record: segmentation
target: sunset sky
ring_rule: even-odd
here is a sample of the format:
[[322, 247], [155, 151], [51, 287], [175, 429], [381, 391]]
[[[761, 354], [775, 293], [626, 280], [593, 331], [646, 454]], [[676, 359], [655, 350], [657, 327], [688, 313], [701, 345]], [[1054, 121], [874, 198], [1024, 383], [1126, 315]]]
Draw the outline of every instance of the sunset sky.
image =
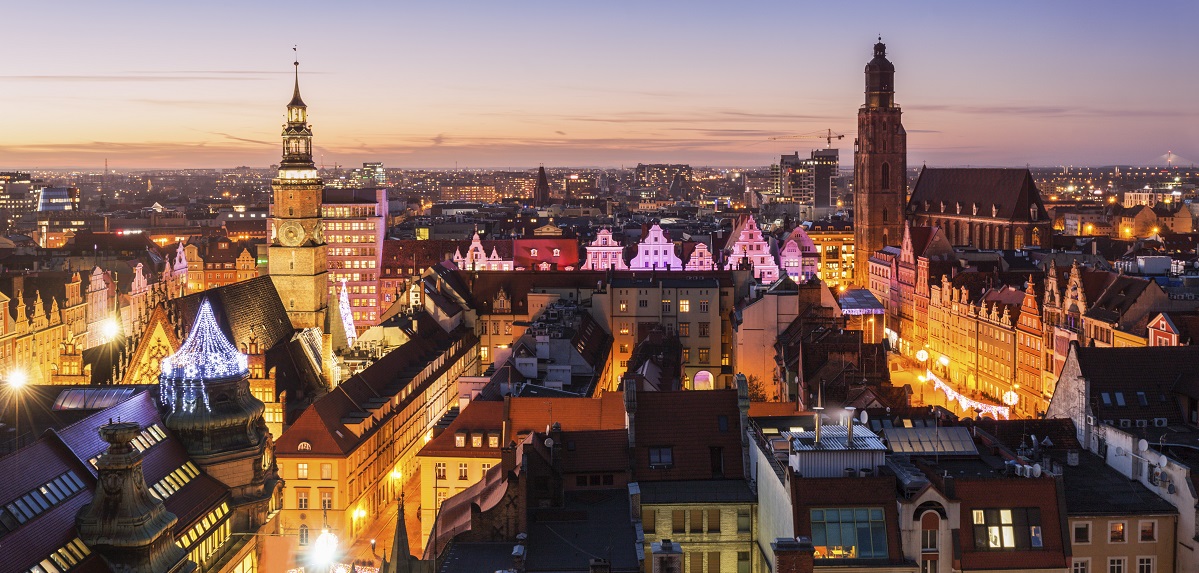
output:
[[909, 165], [1149, 164], [1168, 151], [1199, 162], [1199, 1], [1159, 2], [641, 2], [560, 0], [553, 2], [163, 2], [11, 2], [6, 7], [0, 71], [0, 169], [99, 168], [107, 157], [113, 169], [266, 166], [279, 159], [279, 131], [291, 93], [292, 45], [299, 44], [302, 89], [313, 126], [319, 165], [382, 161], [389, 167], [524, 167], [539, 165], [613, 166], [673, 161], [702, 165], [767, 165], [781, 153], [818, 147], [819, 140], [769, 141], [768, 137], [831, 130], [847, 135], [840, 143], [843, 165], [851, 165], [856, 110], [863, 100], [863, 68], [880, 33], [897, 68], [897, 96], [908, 132]]

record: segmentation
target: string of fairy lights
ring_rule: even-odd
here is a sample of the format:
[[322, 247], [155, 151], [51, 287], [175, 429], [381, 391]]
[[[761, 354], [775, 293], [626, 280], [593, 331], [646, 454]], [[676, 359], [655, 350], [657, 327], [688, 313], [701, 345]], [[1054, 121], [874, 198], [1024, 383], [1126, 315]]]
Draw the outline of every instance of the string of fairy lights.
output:
[[341, 279], [341, 289], [339, 297], [338, 309], [341, 316], [342, 323], [347, 339], [347, 346], [352, 347], [356, 341], [357, 335], [346, 286], [346, 279]]
[[958, 392], [935, 375], [930, 370], [926, 372], [926, 376], [933, 381], [935, 390], [941, 391], [946, 394], [948, 400], [952, 401], [956, 400], [965, 411], [977, 411], [983, 414], [988, 414], [997, 420], [1001, 415], [1004, 419], [1010, 419], [1010, 408], [1006, 406], [1000, 406], [978, 401], [970, 398]]
[[160, 399], [174, 411], [193, 412], [200, 402], [205, 409], [209, 408], [208, 397], [205, 385], [205, 380], [222, 379], [243, 375], [248, 372], [248, 357], [239, 351], [220, 329], [208, 300], [204, 298], [190, 333], [177, 352], [162, 360], [160, 380]]

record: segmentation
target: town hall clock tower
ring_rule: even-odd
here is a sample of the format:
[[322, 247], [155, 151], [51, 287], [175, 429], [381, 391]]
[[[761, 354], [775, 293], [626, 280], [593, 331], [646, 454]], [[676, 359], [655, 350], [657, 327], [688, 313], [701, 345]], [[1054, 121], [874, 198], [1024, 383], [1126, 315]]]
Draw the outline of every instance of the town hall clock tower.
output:
[[282, 130], [283, 155], [276, 178], [272, 180], [273, 201], [270, 245], [268, 249], [268, 271], [290, 318], [294, 328], [324, 328], [327, 313], [328, 285], [325, 244], [320, 210], [324, 185], [318, 174], [312, 159], [312, 131], [307, 122], [307, 108], [300, 95], [297, 60], [295, 86], [292, 99], [287, 106], [287, 121]]

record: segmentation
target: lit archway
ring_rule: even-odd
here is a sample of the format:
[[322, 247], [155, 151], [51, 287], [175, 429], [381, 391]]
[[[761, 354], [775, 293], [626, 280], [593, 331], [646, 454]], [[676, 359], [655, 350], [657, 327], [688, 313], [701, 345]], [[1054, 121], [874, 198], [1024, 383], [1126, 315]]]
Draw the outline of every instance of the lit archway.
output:
[[710, 390], [714, 389], [714, 377], [709, 371], [701, 371], [695, 374], [694, 380], [693, 389], [698, 390]]

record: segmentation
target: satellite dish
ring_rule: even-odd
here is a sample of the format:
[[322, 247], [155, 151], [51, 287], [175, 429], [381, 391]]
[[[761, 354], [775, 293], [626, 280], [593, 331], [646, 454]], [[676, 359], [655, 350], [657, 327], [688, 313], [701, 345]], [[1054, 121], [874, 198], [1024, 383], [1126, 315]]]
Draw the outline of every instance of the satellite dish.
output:
[[1138, 448], [1139, 452], [1144, 452], [1148, 450], [1148, 442], [1144, 439], [1140, 439], [1138, 442]]
[[552, 448], [555, 442], [552, 438], [546, 438], [544, 442], [544, 445], [548, 448]]
[[859, 418], [860, 422], [862, 425], [866, 425], [868, 422], [869, 417], [867, 411], [865, 410], [861, 410]]
[[1116, 450], [1116, 455], [1117, 457], [1121, 457], [1125, 455], [1125, 450], [1121, 447], [1117, 447]]
[[1171, 483], [1167, 486], [1167, 490], [1169, 494], [1173, 494], [1176, 493], [1176, 489], [1175, 485]]
[[1169, 459], [1164, 454], [1160, 456], [1159, 461], [1159, 467], [1164, 468], [1168, 465]]
[[1040, 477], [1042, 472], [1042, 469], [1040, 464], [1036, 464], [1032, 467], [1032, 471], [1033, 477]]

